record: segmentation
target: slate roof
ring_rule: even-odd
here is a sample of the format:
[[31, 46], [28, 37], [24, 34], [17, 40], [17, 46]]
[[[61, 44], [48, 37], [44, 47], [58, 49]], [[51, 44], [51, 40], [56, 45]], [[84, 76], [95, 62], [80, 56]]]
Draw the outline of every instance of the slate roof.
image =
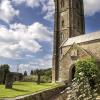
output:
[[96, 40], [100, 40], [100, 31], [98, 32], [96, 32], [87, 34], [74, 37], [70, 38], [67, 39], [62, 45], [62, 46], [66, 46], [71, 45], [74, 43], [82, 43]]

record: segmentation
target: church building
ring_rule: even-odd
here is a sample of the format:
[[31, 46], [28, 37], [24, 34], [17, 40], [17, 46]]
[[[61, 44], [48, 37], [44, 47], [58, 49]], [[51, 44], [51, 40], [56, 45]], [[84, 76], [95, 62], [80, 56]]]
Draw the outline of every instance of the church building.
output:
[[84, 7], [83, 0], [54, 0], [55, 4], [54, 27], [54, 38], [53, 55], [53, 60], [52, 77], [52, 82], [68, 82], [72, 80], [74, 76], [75, 71], [75, 67], [74, 65], [77, 60], [83, 58], [90, 57], [94, 57], [96, 60], [99, 66], [100, 66], [100, 32], [91, 33], [87, 34], [85, 32], [85, 26], [84, 11]]

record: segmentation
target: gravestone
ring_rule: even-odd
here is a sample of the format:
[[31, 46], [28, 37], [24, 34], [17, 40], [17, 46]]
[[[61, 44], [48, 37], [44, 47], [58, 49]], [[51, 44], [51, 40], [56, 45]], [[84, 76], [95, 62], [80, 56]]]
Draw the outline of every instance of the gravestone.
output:
[[13, 79], [14, 81], [13, 77], [13, 73], [8, 73], [6, 77], [5, 86], [5, 88], [11, 89], [13, 85]]

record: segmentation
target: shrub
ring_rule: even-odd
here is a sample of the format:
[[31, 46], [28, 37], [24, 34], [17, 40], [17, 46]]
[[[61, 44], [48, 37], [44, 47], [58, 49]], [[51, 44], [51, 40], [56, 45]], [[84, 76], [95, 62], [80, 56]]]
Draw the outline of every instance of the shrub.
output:
[[86, 59], [78, 60], [75, 65], [75, 77], [72, 81], [72, 83], [69, 90], [69, 100], [96, 100], [97, 92], [98, 87], [99, 89], [99, 71], [97, 66], [96, 63], [95, 59], [91, 58], [91, 59], [90, 58]]
[[91, 90], [91, 87], [87, 78], [88, 77], [81, 76], [80, 81], [81, 82], [77, 81], [76, 77], [75, 79], [74, 79], [70, 87], [70, 90], [68, 91], [69, 93], [68, 100], [96, 100], [97, 93], [95, 92], [98, 90], [95, 89]]
[[75, 71], [76, 69], [75, 76], [78, 82], [79, 80], [80, 82], [81, 75], [82, 73], [85, 78], [86, 76], [89, 82], [91, 87], [94, 88], [94, 85], [96, 85], [96, 83], [99, 83], [99, 78], [100, 74], [99, 76], [99, 70], [96, 64], [96, 63], [95, 59], [91, 58], [86, 58], [88, 59], [85, 59], [77, 61], [75, 65], [76, 68]]

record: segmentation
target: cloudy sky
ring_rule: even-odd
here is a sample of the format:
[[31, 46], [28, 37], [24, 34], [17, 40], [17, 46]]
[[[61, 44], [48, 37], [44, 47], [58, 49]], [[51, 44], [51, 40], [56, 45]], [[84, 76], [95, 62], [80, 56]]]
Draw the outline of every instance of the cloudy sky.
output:
[[[11, 66], [11, 70], [13, 71], [17, 71], [18, 67], [21, 72], [25, 70], [30, 71], [31, 69], [38, 68], [47, 68], [52, 66], [52, 61], [51, 63], [52, 55], [52, 49], [53, 29], [53, 20], [54, 8], [54, 4], [53, 0], [0, 0], [0, 64], [8, 64]], [[85, 8], [86, 31], [88, 33], [94, 32], [100, 30], [100, 0], [84, 0]]]

